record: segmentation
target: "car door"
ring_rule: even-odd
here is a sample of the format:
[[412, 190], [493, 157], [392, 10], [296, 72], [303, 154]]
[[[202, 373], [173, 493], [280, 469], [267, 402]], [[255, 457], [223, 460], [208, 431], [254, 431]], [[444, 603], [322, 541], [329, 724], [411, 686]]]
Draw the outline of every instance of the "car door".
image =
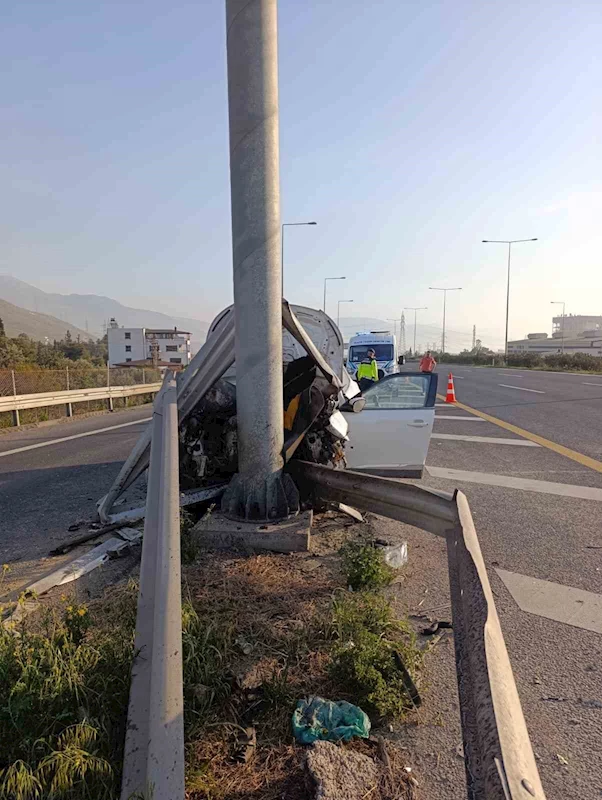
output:
[[366, 404], [360, 413], [344, 412], [349, 428], [345, 451], [348, 469], [393, 477], [421, 477], [423, 472], [434, 422], [437, 374], [403, 373], [388, 375], [363, 392]]

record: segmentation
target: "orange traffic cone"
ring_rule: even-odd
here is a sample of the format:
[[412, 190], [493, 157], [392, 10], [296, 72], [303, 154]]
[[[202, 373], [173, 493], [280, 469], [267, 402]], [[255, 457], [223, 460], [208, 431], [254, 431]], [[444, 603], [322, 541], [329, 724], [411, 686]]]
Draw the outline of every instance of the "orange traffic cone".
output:
[[456, 399], [452, 373], [449, 373], [448, 377], [448, 381], [447, 392], [445, 402], [450, 404], [452, 403], [456, 403]]

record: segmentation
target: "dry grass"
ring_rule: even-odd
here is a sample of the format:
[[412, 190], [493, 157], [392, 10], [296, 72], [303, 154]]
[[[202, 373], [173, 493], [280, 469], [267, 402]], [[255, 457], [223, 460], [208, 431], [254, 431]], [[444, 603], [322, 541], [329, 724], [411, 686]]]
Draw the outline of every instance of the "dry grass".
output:
[[[292, 736], [291, 716], [297, 700], [312, 695], [356, 701], [351, 687], [334, 678], [332, 655], [338, 634], [334, 599], [340, 595], [343, 579], [337, 559], [309, 559], [299, 556], [236, 556], [211, 553], [184, 570], [184, 596], [201, 624], [196, 633], [206, 642], [214, 663], [202, 666], [203, 686], [191, 690], [201, 706], [188, 702], [186, 720], [188, 748], [187, 782], [191, 800], [299, 800], [308, 796], [303, 767], [305, 749], [296, 745]], [[399, 755], [390, 758], [397, 789], [384, 785], [370, 796], [372, 800], [408, 796], [411, 789]], [[245, 763], [237, 763], [233, 757], [240, 732], [252, 725], [258, 734], [254, 757]], [[350, 746], [375, 755], [372, 745], [356, 742]], [[306, 568], [313, 561], [311, 572]]]

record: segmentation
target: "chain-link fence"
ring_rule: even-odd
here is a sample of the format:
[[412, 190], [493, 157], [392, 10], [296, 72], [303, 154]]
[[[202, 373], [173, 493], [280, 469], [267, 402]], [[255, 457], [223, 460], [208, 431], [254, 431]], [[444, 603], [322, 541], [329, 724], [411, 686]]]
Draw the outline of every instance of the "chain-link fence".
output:
[[159, 382], [161, 379], [160, 370], [151, 368], [117, 368], [79, 369], [75, 367], [61, 370], [0, 370], [0, 396], [18, 395], [93, 388], [101, 388], [107, 386], [131, 386]]

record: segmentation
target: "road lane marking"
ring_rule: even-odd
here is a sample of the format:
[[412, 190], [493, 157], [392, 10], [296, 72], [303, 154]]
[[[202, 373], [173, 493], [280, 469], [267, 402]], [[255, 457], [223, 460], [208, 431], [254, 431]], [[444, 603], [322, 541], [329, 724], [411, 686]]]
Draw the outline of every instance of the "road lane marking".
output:
[[519, 607], [522, 611], [559, 622], [602, 634], [602, 596], [591, 592], [559, 584], [496, 568], [496, 572]]
[[544, 394], [546, 392], [539, 390], [535, 390], [523, 387], [519, 387], [503, 384], [499, 384], [497, 385], [504, 388], [508, 388], [520, 390], [529, 392], [536, 393]]
[[452, 375], [453, 380], [460, 379], [464, 379], [465, 377], [466, 376], [456, 375]]
[[474, 472], [447, 468], [427, 466], [426, 469], [432, 477], [452, 480], [458, 482], [474, 483], [533, 492], [602, 502], [602, 489], [598, 488], [515, 477], [493, 473]]
[[107, 432], [151, 421], [152, 417], [149, 417], [138, 420], [81, 433], [25, 446], [2, 452], [0, 452], [0, 458], [27, 451], [45, 447], [73, 440]]
[[446, 415], [435, 413], [435, 421], [442, 419], [449, 420], [456, 420], [476, 422], [484, 422], [486, 421], [477, 417], [468, 416]]
[[534, 442], [597, 472], [602, 473], [602, 462], [538, 435], [486, 413], [459, 402], [457, 402], [456, 407], [475, 415], [502, 428], [522, 437]]
[[540, 445], [530, 441], [525, 441], [521, 439], [510, 439], [494, 437], [463, 435], [443, 434], [433, 433], [431, 436], [432, 439], [440, 439], [482, 443], [520, 446], [527, 447], [540, 447]]
[[602, 387], [602, 383], [597, 383], [583, 382], [583, 385], [593, 386]]

